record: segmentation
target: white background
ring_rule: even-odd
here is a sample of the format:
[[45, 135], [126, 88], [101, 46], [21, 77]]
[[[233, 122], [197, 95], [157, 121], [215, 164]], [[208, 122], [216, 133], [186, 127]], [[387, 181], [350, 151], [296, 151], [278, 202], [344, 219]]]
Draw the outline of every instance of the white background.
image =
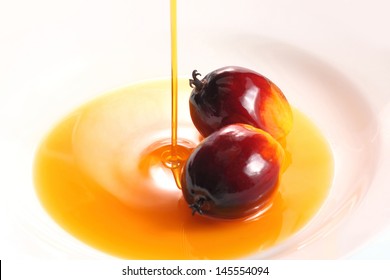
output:
[[[107, 91], [136, 81], [169, 75], [169, 1], [119, 1], [95, 1], [1, 0], [0, 5], [0, 174], [1, 178], [0, 193], [0, 258], [27, 259], [33, 258], [77, 259], [81, 258], [106, 259], [105, 255], [90, 249], [70, 237], [52, 222], [40, 207], [33, 190], [31, 165], [37, 144], [54, 123], [75, 107]], [[270, 44], [261, 45], [258, 50], [264, 61], [279, 61], [279, 49], [268, 48], [278, 42], [287, 49], [298, 49], [304, 58], [307, 53], [335, 69], [357, 89], [373, 113], [377, 128], [380, 157], [375, 162], [379, 172], [372, 172], [367, 198], [349, 223], [342, 239], [347, 245], [349, 237], [355, 241], [340, 254], [319, 255], [315, 258], [390, 259], [390, 191], [383, 186], [387, 183], [386, 170], [390, 170], [389, 161], [385, 155], [390, 155], [390, 67], [389, 4], [386, 0], [292, 1], [227, 1], [215, 0], [179, 1], [178, 5], [179, 41], [179, 74], [185, 76], [195, 67], [202, 69], [213, 69], [223, 64], [235, 64], [244, 61], [250, 66], [257, 64], [250, 59], [255, 51], [250, 38], [257, 35]], [[280, 78], [282, 85], [289, 86], [288, 76], [297, 75], [278, 65], [267, 67], [271, 76]], [[307, 113], [315, 119], [320, 108], [307, 108]], [[309, 107], [298, 96], [291, 99], [303, 108]], [[310, 254], [294, 254], [287, 257], [310, 258]], [[319, 125], [326, 127], [325, 118], [318, 116]]]

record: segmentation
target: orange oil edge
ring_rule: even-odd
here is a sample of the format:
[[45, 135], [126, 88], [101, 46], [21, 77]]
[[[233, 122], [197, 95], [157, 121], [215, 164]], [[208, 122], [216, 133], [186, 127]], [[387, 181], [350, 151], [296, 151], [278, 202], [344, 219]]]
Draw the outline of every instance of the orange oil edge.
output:
[[[43, 140], [43, 142], [44, 142], [44, 141]], [[39, 150], [38, 151], [39, 153]], [[36, 172], [36, 171], [35, 170], [35, 172]]]

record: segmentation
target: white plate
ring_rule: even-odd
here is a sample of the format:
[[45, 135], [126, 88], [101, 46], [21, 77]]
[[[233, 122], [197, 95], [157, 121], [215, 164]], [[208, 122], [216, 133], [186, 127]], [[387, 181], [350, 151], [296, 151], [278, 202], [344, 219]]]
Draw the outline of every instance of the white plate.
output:
[[[335, 156], [336, 173], [330, 196], [317, 216], [299, 233], [276, 247], [247, 258], [345, 258], [365, 244], [379, 246], [371, 241], [380, 233], [386, 245], [390, 237], [390, 192], [387, 186], [387, 173], [390, 168], [390, 40], [387, 29], [390, 24], [387, 14], [390, 5], [383, 1], [286, 1], [229, 1], [215, 0], [179, 1], [178, 5], [179, 41], [179, 73], [187, 77], [195, 67], [203, 74], [224, 65], [240, 65], [255, 69], [272, 79], [282, 88], [292, 104], [310, 116], [327, 137]], [[89, 3], [76, 1], [21, 0], [0, 4], [0, 123], [1, 127], [0, 154], [1, 181], [0, 212], [2, 227], [0, 234], [0, 257], [87, 258], [111, 258], [104, 254], [88, 247], [63, 231], [42, 209], [35, 195], [32, 183], [32, 162], [37, 145], [53, 124], [75, 107], [111, 89], [141, 80], [170, 76], [169, 26], [169, 1], [94, 1]], [[369, 257], [390, 257], [389, 250]]]

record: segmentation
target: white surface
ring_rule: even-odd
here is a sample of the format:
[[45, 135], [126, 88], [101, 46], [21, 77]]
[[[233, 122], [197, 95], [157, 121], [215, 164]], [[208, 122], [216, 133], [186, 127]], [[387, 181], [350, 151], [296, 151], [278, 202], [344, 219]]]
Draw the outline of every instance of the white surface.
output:
[[[328, 258], [377, 259], [390, 258], [390, 192], [386, 175], [390, 169], [390, 38], [387, 30], [390, 25], [388, 2], [384, 0], [360, 1], [341, 0], [321, 1], [296, 0], [258, 1], [214, 0], [178, 1], [179, 45], [179, 73], [187, 77], [194, 68], [204, 73], [221, 66], [236, 64], [256, 69], [272, 79], [283, 89], [293, 105], [301, 109], [315, 121], [328, 138], [335, 152], [337, 170], [332, 195], [317, 218], [300, 234], [287, 243], [256, 257], [283, 258]], [[169, 41], [169, 1], [78, 1], [18, 0], [0, 2], [0, 177], [0, 216], [2, 223], [0, 234], [0, 258], [107, 258], [104, 254], [95, 251], [69, 236], [54, 223], [41, 208], [32, 188], [32, 162], [36, 146], [52, 125], [76, 106], [114, 88], [144, 79], [170, 76]]]

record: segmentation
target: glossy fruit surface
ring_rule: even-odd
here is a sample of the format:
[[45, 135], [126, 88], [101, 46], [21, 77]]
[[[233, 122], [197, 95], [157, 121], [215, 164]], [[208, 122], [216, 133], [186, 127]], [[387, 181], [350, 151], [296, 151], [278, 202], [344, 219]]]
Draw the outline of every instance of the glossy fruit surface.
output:
[[206, 137], [215, 131], [228, 124], [243, 123], [248, 124], [266, 131], [272, 135], [275, 139], [280, 139], [286, 136], [292, 128], [292, 112], [289, 104], [282, 92], [275, 84], [265, 77], [249, 69], [235, 66], [231, 66], [218, 69], [208, 74], [201, 80], [198, 79], [199, 74], [195, 69], [192, 74], [193, 78], [190, 80], [190, 84], [193, 88], [190, 98], [190, 112], [194, 124], [202, 136]]
[[230, 219], [245, 217], [253, 215], [263, 209], [270, 201], [277, 188], [284, 155], [284, 150], [276, 140], [266, 132], [248, 125], [240, 124], [226, 126], [203, 140], [193, 152], [186, 163], [181, 179], [183, 196], [194, 212], [217, 218]]

